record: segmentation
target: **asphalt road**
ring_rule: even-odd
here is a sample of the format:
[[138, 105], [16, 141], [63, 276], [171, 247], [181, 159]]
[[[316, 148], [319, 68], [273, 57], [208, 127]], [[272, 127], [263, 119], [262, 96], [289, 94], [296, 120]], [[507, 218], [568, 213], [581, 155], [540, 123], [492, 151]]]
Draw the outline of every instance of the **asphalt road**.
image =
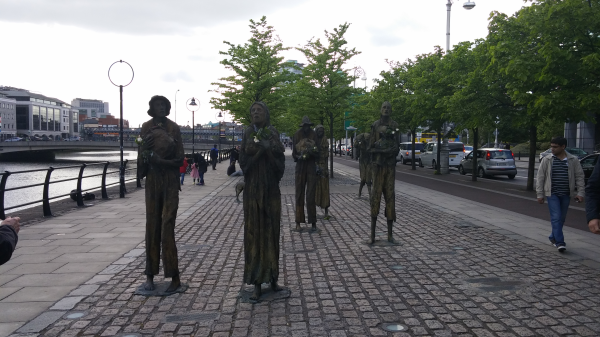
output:
[[[513, 180], [503, 177], [498, 177], [487, 179], [479, 179], [474, 183], [470, 174], [463, 176], [459, 174], [457, 170], [453, 169], [449, 175], [434, 175], [431, 168], [418, 168], [413, 171], [410, 165], [398, 164], [396, 168], [396, 180], [449, 194], [455, 196], [497, 207], [540, 219], [550, 221], [549, 213], [547, 204], [538, 204], [534, 191], [526, 191], [526, 173], [523, 179], [521, 173]], [[566, 226], [588, 231], [584, 205], [572, 201], [565, 223]], [[333, 165], [340, 164], [358, 168], [358, 161], [335, 156]], [[523, 172], [527, 171], [524, 167]]]

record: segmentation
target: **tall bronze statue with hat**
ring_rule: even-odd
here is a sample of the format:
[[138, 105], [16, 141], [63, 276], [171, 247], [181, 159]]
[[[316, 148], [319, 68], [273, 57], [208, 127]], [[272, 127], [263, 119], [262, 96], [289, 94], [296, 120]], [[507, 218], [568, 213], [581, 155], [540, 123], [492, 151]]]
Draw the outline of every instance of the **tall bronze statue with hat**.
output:
[[316, 145], [319, 151], [319, 156], [317, 162], [318, 169], [317, 173], [316, 196], [316, 204], [324, 210], [324, 216], [328, 218], [328, 210], [330, 206], [330, 196], [328, 167], [329, 143], [325, 136], [324, 125], [317, 125], [315, 128], [318, 140]]
[[[295, 215], [296, 229], [301, 230], [300, 223], [311, 223], [313, 232], [316, 230], [316, 202], [315, 198], [317, 178], [317, 163], [319, 156], [319, 147], [317, 146], [318, 138], [316, 132], [312, 129], [313, 123], [311, 123], [308, 116], [304, 116], [300, 125], [301, 128], [294, 134], [293, 139], [294, 148], [292, 154], [293, 158], [296, 163], [295, 174], [295, 191], [296, 207]], [[304, 211], [305, 197], [308, 219], [306, 222]]]
[[179, 126], [166, 117], [170, 114], [171, 104], [165, 96], [153, 96], [150, 101], [148, 113], [153, 119], [143, 123], [140, 134], [141, 142], [138, 157], [138, 174], [140, 178], [146, 178], [145, 191], [146, 213], [146, 265], [145, 272], [147, 280], [143, 288], [148, 291], [155, 291], [154, 276], [159, 273], [159, 261], [161, 257], [161, 245], [164, 276], [173, 280], [164, 293], [175, 293], [181, 285], [178, 266], [178, 260], [174, 229], [178, 207], [180, 186], [179, 179], [179, 167], [183, 164], [184, 152]]

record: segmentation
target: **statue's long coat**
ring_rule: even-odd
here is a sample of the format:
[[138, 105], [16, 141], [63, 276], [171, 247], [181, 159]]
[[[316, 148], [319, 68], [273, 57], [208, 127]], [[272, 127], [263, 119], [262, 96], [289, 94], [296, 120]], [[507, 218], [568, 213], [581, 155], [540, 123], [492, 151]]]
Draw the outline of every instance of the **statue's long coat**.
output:
[[244, 283], [251, 284], [277, 282], [279, 271], [279, 255], [281, 207], [281, 197], [279, 183], [283, 175], [285, 167], [284, 147], [279, 139], [279, 134], [275, 128], [269, 126], [272, 136], [270, 142], [272, 151], [275, 161], [270, 160], [266, 153], [259, 153], [260, 148], [251, 135], [256, 131], [252, 126], [245, 129], [240, 155], [240, 165], [244, 174], [245, 184], [243, 197], [244, 217], [244, 251], [245, 255], [244, 274]]
[[[164, 274], [167, 278], [179, 275], [177, 251], [174, 230], [178, 207], [180, 186], [179, 177], [179, 167], [163, 167], [153, 164], [144, 163], [141, 151], [138, 155], [138, 174], [142, 177], [146, 176], [145, 192], [146, 210], [146, 275], [157, 275], [159, 271], [159, 265], [161, 245]], [[161, 152], [162, 159], [175, 160], [183, 162], [184, 152], [180, 130], [178, 125], [168, 119], [162, 126], [156, 126], [153, 119], [145, 122], [142, 126], [140, 134], [142, 138], [152, 132], [160, 137], [155, 139], [157, 151]], [[153, 132], [155, 127], [164, 128], [165, 132]]]

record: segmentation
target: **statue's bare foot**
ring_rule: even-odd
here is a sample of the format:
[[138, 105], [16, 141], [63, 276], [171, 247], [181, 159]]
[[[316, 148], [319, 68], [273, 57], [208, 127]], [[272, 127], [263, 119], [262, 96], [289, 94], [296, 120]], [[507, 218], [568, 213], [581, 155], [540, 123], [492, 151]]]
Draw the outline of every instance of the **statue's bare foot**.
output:
[[375, 239], [374, 238], [370, 238], [367, 242], [367, 244], [371, 245], [375, 243]]
[[261, 294], [261, 284], [259, 283], [257, 284], [255, 284], [253, 293], [250, 297], [250, 300], [254, 300], [256, 301], [260, 298]]
[[328, 213], [328, 208], [329, 207], [325, 208], [325, 215], [323, 216], [327, 217], [329, 216]]
[[393, 243], [394, 243], [394, 244], [398, 242], [390, 235], [388, 237], [388, 242]]
[[277, 292], [283, 290], [277, 283], [278, 282], [273, 281], [272, 283], [271, 281], [271, 287], [272, 291]]
[[296, 222], [296, 230], [301, 230], [301, 227], [299, 222]]
[[178, 289], [181, 284], [179, 276], [174, 276], [171, 283], [167, 289], [164, 291], [167, 293], [175, 292]]
[[311, 231], [317, 231], [316, 223], [312, 223], [312, 226]]
[[147, 275], [147, 280], [144, 284], [144, 290], [151, 291], [155, 290], [155, 286], [153, 280], [153, 276], [151, 275]]

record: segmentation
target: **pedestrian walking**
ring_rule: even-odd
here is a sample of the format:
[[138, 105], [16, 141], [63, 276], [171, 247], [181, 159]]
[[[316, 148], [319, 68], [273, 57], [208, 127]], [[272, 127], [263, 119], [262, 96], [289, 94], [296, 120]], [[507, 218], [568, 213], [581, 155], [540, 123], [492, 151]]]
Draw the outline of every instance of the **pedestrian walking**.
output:
[[585, 188], [586, 210], [586, 215], [589, 228], [591, 232], [596, 234], [600, 234], [600, 216], [599, 212], [600, 200], [600, 160], [598, 160], [590, 177]]
[[[195, 185], [200, 183], [198, 167], [198, 163], [195, 161], [191, 166], [191, 174], [190, 172], [191, 177], [193, 180], [193, 184]], [[196, 180], [198, 180], [198, 183], [196, 183]]]
[[182, 186], [184, 183], [184, 179], [186, 172], [188, 164], [188, 162], [186, 158], [184, 156], [183, 161], [183, 163], [181, 167], [180, 168], [180, 173], [181, 179], [180, 177], [181, 183]]
[[213, 148], [210, 151], [210, 156], [213, 170], [216, 170], [216, 166], [219, 153], [219, 151], [217, 148], [217, 144], [214, 144]]
[[205, 159], [204, 156], [198, 156], [198, 163], [197, 161], [199, 179], [198, 180], [198, 185], [204, 185], [204, 174], [207, 172], [208, 164]]
[[572, 155], [565, 151], [567, 140], [563, 137], [556, 137], [551, 140], [551, 149], [552, 155], [544, 157], [540, 163], [537, 176], [536, 185], [537, 199], [540, 204], [544, 204], [544, 196], [547, 200], [551, 219], [552, 231], [549, 237], [550, 243], [556, 247], [560, 253], [566, 251], [566, 245], [563, 232], [563, 227], [566, 217], [571, 197], [574, 197], [577, 202], [582, 202], [585, 194], [584, 188], [584, 174], [577, 157]]

